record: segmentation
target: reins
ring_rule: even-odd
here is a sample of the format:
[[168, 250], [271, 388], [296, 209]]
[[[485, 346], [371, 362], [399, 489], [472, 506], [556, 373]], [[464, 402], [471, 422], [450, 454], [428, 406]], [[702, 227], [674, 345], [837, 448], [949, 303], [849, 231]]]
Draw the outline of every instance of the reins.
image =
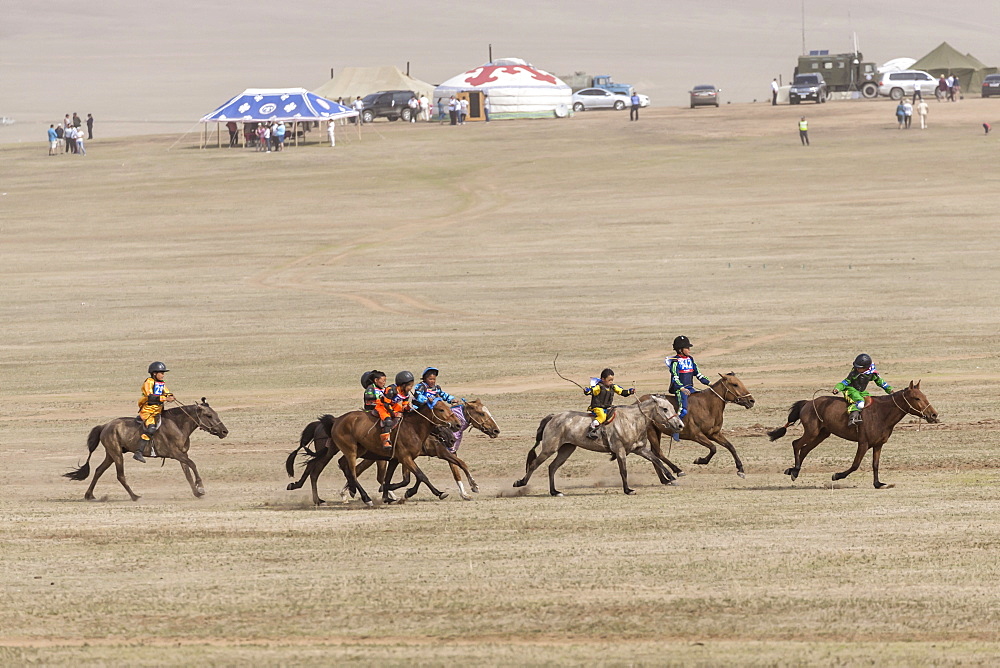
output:
[[894, 404], [898, 409], [904, 412], [920, 418], [929, 422], [931, 421], [926, 413], [927, 409], [919, 411], [912, 405], [905, 395], [905, 390], [900, 394], [906, 404], [911, 410], [907, 411], [898, 405], [896, 401], [896, 393], [889, 394]]

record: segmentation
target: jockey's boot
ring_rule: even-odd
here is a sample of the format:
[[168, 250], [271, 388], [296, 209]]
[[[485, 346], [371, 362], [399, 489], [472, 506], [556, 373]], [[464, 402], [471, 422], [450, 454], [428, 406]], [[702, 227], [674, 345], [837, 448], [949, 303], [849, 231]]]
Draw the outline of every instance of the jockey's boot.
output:
[[143, 456], [143, 451], [146, 446], [150, 442], [147, 436], [143, 435], [140, 440], [138, 446], [133, 454], [133, 459], [141, 463], [146, 463], [146, 462]]
[[593, 420], [586, 433], [586, 437], [591, 440], [597, 440], [598, 436], [597, 431], [600, 425], [597, 420]]
[[849, 426], [854, 426], [862, 423], [861, 411], [851, 411], [849, 415]]
[[671, 437], [673, 441], [678, 442], [680, 441], [680, 436], [679, 432], [675, 432], [671, 434]]
[[382, 444], [384, 447], [391, 448], [392, 446], [390, 439], [390, 433], [382, 433], [381, 436]]

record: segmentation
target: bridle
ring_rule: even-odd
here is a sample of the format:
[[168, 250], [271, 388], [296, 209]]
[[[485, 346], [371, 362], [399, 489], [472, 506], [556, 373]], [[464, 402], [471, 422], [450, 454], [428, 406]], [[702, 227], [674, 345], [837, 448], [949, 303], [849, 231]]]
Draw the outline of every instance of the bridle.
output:
[[900, 394], [907, 406], [911, 410], [907, 410], [899, 406], [896, 400], [896, 393], [892, 393], [890, 396], [892, 399], [895, 406], [903, 412], [925, 420], [929, 423], [931, 423], [931, 419], [927, 412], [930, 407], [929, 406], [922, 410], [918, 411], [910, 402], [905, 393], [904, 389]]
[[[177, 400], [178, 406], [184, 414], [196, 424], [196, 428], [200, 429], [215, 436], [219, 436], [217, 432], [212, 429], [217, 427], [214, 425], [207, 426], [202, 423], [200, 411], [197, 417], [192, 416], [186, 409], [190, 407], [196, 407], [201, 405], [196, 403], [191, 405], [186, 405]], [[221, 425], [221, 420], [219, 422]]]
[[[734, 389], [730, 387], [728, 383], [725, 383], [725, 396], [720, 395], [711, 384], [707, 386], [707, 389], [725, 403], [733, 403], [738, 404], [739, 401], [743, 399], [748, 398], [755, 401], [755, 399], [749, 391], [745, 394], [741, 395], [737, 393]], [[734, 399], [728, 399], [730, 391], [733, 395]]]
[[[485, 434], [489, 435], [485, 421], [477, 422], [468, 410], [463, 410], [463, 414], [466, 419], [467, 423], [466, 427], [462, 431], [473, 427]], [[463, 408], [468, 408], [468, 403], [463, 404]]]
[[[642, 415], [651, 423], [657, 426], [657, 428], [662, 430], [665, 428], [670, 428], [666, 426], [667, 425], [662, 426], [656, 423], [656, 422], [653, 418], [646, 414], [642, 406], [642, 402], [637, 401], [635, 405], [639, 410]], [[663, 410], [661, 406], [657, 402], [656, 407], [658, 409]], [[658, 395], [653, 395], [655, 404], [655, 397]], [[675, 417], [679, 418], [675, 413]]]

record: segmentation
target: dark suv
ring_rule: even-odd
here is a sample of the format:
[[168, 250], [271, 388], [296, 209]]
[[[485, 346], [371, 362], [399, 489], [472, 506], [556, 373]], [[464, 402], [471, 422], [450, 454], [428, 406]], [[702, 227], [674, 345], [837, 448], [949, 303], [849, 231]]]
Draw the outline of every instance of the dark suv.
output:
[[789, 90], [789, 104], [798, 104], [803, 100], [813, 99], [818, 103], [826, 103], [828, 94], [827, 84], [821, 74], [815, 73], [809, 74], [800, 74], [795, 76]]
[[381, 91], [367, 95], [362, 100], [364, 107], [362, 114], [362, 119], [366, 124], [371, 122], [376, 118], [381, 117], [388, 118], [391, 122], [401, 119], [408, 122], [411, 117], [411, 111], [408, 105], [409, 100], [414, 96], [414, 92], [407, 90], [394, 90], [392, 91]]

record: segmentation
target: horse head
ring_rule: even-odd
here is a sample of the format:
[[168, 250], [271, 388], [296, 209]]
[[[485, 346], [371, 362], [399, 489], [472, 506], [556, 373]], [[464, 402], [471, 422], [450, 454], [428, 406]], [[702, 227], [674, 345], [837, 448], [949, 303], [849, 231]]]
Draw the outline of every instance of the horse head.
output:
[[463, 410], [465, 417], [471, 425], [493, 439], [498, 437], [500, 433], [500, 429], [488, 408], [478, 399], [463, 403]]
[[910, 413], [925, 420], [929, 423], [939, 423], [938, 413], [920, 389], [920, 382], [919, 379], [915, 385], [911, 380], [907, 389], [904, 389], [902, 395], [906, 405], [910, 409]]
[[437, 426], [445, 426], [453, 431], [457, 431], [461, 429], [461, 424], [449, 405], [443, 401], [436, 401], [428, 409], [430, 414], [429, 417], [431, 423]]
[[725, 375], [719, 373], [720, 381], [716, 381], [715, 385], [721, 386], [716, 390], [725, 401], [730, 401], [747, 409], [752, 408], [755, 404], [755, 399], [743, 383], [733, 371]]
[[195, 404], [197, 417], [197, 424], [199, 428], [221, 439], [225, 438], [229, 432], [228, 428], [224, 425], [216, 411], [210, 407], [205, 397], [202, 398], [200, 403]]
[[678, 433], [683, 429], [684, 425], [683, 421], [678, 416], [674, 408], [665, 395], [658, 394], [654, 394], [645, 402], [641, 402], [645, 404], [649, 403], [652, 410], [651, 417], [655, 425], [663, 432], [674, 432]]
[[451, 449], [454, 445], [456, 441], [455, 432], [445, 425], [440, 425], [432, 427], [431, 435], [440, 443], [447, 448]]

